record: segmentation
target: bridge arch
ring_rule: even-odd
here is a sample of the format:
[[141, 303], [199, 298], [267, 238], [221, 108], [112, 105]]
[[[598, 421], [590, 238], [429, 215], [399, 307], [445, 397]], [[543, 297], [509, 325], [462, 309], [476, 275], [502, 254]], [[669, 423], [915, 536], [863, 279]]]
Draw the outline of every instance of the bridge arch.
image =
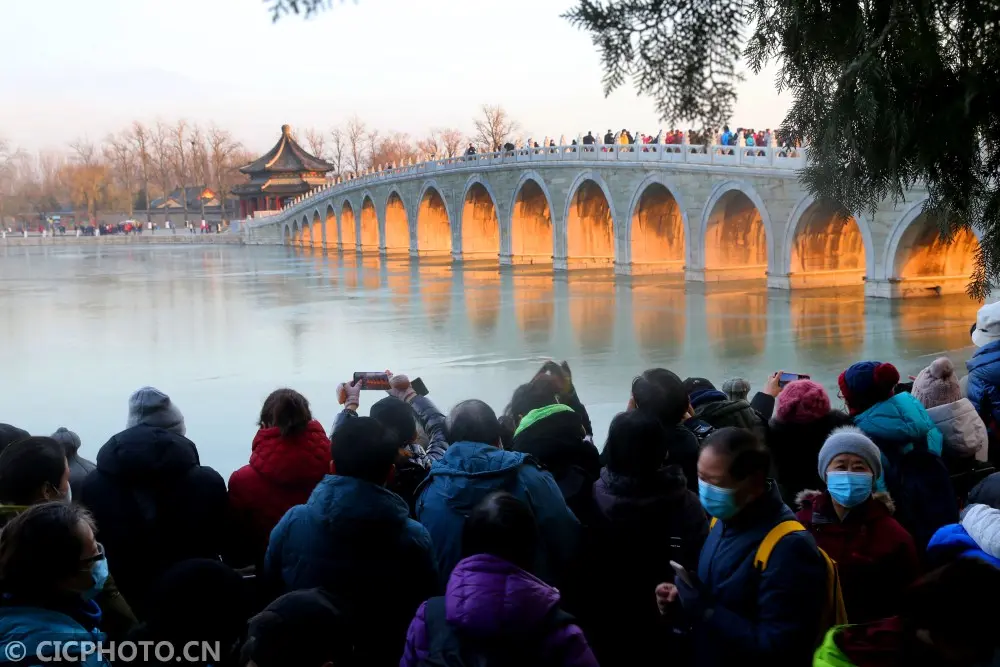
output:
[[321, 216], [319, 210], [315, 209], [312, 216], [312, 221], [310, 234], [311, 236], [311, 247], [316, 248], [322, 248], [324, 245], [323, 235], [324, 237], [324, 230]]
[[690, 233], [689, 221], [680, 188], [663, 174], [651, 174], [640, 182], [633, 193], [625, 223], [624, 245], [620, 249], [620, 263], [630, 264], [631, 273], [660, 272], [681, 272], [684, 268]]
[[[922, 211], [928, 199], [924, 197], [904, 212], [897, 221], [886, 244], [883, 260], [883, 272], [887, 280], [900, 283], [899, 296], [919, 295], [931, 291], [935, 293], [960, 293], [964, 292], [975, 265], [981, 234], [978, 229], [963, 229], [956, 232], [950, 242], [945, 241], [935, 223]], [[911, 285], [914, 292], [909, 291]]]
[[329, 248], [333, 247], [338, 248], [340, 244], [339, 239], [339, 234], [337, 224], [337, 217], [332, 203], [328, 203], [325, 210], [324, 227], [324, 247]]
[[453, 245], [451, 219], [446, 200], [439, 185], [433, 179], [423, 183], [417, 203], [418, 208], [416, 221], [417, 233], [417, 244], [416, 248], [420, 256], [437, 255], [446, 255], [452, 253]]
[[307, 214], [303, 214], [301, 220], [299, 245], [302, 247], [311, 247], [311, 225]]
[[619, 226], [614, 213], [614, 206], [610, 189], [600, 174], [592, 170], [586, 170], [577, 175], [567, 191], [566, 205], [564, 211], [565, 235], [556, 234], [556, 257], [565, 258], [568, 266], [602, 266], [613, 265], [619, 255], [617, 247], [617, 231]]
[[698, 265], [706, 271], [706, 280], [722, 280], [764, 278], [771, 270], [774, 254], [772, 246], [774, 238], [773, 227], [768, 211], [761, 197], [750, 184], [735, 180], [727, 180], [718, 184], [713, 190], [703, 210], [700, 226], [700, 240], [697, 252]]
[[340, 221], [340, 236], [342, 248], [347, 249], [356, 250], [357, 246], [357, 230], [354, 209], [349, 199], [345, 197], [342, 201], [340, 206], [341, 210]]
[[292, 240], [293, 236], [291, 227], [287, 222], [283, 226], [283, 234], [282, 232], [283, 245], [288, 246], [292, 245]]
[[292, 222], [292, 226], [291, 235], [292, 245], [298, 245], [300, 242], [300, 233], [299, 222], [297, 218]]
[[360, 219], [360, 246], [363, 251], [376, 251], [380, 248], [379, 237], [379, 221], [372, 194], [366, 189], [362, 194], [362, 199]]
[[404, 200], [398, 189], [392, 186], [387, 195], [385, 205], [383, 240], [383, 247], [387, 253], [408, 253], [411, 247], [409, 217]]
[[836, 213], [834, 206], [807, 194], [796, 205], [790, 213], [782, 242], [782, 255], [773, 262], [779, 268], [778, 272], [789, 274], [789, 287], [817, 287], [862, 284], [864, 276], [874, 276], [876, 257], [871, 232], [871, 224], [866, 216], [858, 214], [845, 218]]
[[463, 259], [475, 259], [496, 258], [500, 253], [500, 231], [497, 199], [488, 181], [477, 174], [470, 177], [465, 184], [462, 202], [462, 212], [459, 218], [459, 229], [457, 235], [461, 242], [460, 247]]
[[502, 244], [502, 253], [511, 259], [511, 263], [551, 263], [555, 252], [555, 232], [552, 222], [553, 201], [546, 182], [536, 170], [526, 170], [521, 175], [514, 189], [508, 209], [510, 213], [506, 231], [500, 231], [505, 240]]

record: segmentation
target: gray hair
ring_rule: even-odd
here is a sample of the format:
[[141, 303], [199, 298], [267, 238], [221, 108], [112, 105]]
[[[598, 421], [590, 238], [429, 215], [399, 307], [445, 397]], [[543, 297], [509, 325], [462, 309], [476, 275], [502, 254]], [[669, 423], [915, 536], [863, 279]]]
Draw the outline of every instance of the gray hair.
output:
[[470, 399], [458, 403], [451, 411], [447, 419], [448, 439], [450, 443], [467, 441], [495, 445], [500, 441], [501, 429], [494, 410], [486, 403], [477, 399]]

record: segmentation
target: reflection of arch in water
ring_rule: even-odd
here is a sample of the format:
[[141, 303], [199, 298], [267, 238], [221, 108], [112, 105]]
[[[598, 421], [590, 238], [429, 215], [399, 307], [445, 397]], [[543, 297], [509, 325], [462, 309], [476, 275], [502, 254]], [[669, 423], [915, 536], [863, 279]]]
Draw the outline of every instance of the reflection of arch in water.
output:
[[419, 271], [419, 277], [418, 281], [424, 313], [431, 324], [437, 328], [446, 323], [451, 311], [452, 289], [452, 271], [450, 266], [446, 264], [421, 264]]
[[873, 274], [874, 259], [870, 229], [866, 220], [851, 216], [844, 216], [831, 204], [815, 200], [810, 196], [802, 200], [792, 213], [786, 230], [784, 256], [788, 262], [789, 288], [820, 287], [863, 284], [864, 276]]
[[856, 358], [863, 352], [865, 335], [865, 301], [862, 291], [838, 290], [837, 293], [794, 291], [790, 293], [790, 316], [796, 347], [811, 354], [809, 358], [839, 360], [846, 356]]
[[702, 232], [705, 276], [705, 280], [727, 280], [765, 278], [768, 266], [771, 225], [762, 201], [751, 187], [736, 181], [728, 181], [718, 185], [706, 206], [702, 224]]
[[685, 293], [682, 285], [674, 288], [651, 284], [633, 284], [630, 291], [634, 332], [637, 342], [642, 350], [652, 356], [659, 356], [663, 354], [674, 356], [682, 351], [686, 333]]
[[450, 219], [445, 201], [436, 184], [432, 182], [425, 184], [419, 200], [417, 219], [417, 249], [420, 256], [433, 256], [446, 255], [452, 253], [452, 240]]
[[615, 315], [615, 284], [613, 279], [593, 279], [589, 280], [570, 280], [568, 285], [570, 322], [581, 348], [586, 352], [599, 352], [609, 349], [613, 339]]
[[343, 250], [357, 250], [357, 234], [355, 217], [353, 207], [348, 200], [345, 199], [342, 205], [342, 209], [340, 219], [340, 237]]
[[472, 325], [475, 330], [480, 333], [491, 333], [496, 329], [501, 305], [501, 293], [499, 277], [495, 271], [476, 271], [464, 270], [461, 275], [462, 281], [462, 290], [465, 296], [465, 307]]
[[767, 330], [767, 292], [716, 292], [708, 291], [705, 295], [706, 329], [710, 344], [725, 358], [735, 358], [759, 356], [765, 349]]
[[947, 241], [934, 219], [922, 212], [923, 201], [910, 209], [898, 222], [886, 247], [886, 272], [890, 280], [900, 284], [895, 288], [899, 296], [911, 296], [933, 293], [963, 293], [975, 266], [979, 243], [976, 233], [968, 228], [957, 229]]
[[681, 205], [661, 177], [655, 175], [646, 179], [637, 189], [635, 198], [631, 206], [627, 226], [627, 238], [630, 251], [631, 273], [680, 272], [684, 271], [685, 257], [686, 222]]
[[500, 234], [495, 201], [488, 185], [475, 175], [467, 185], [461, 218], [461, 251], [463, 260], [494, 258], [498, 257], [500, 246]]
[[568, 200], [565, 218], [567, 222], [566, 241], [566, 251], [567, 267], [579, 267], [608, 266], [614, 264], [615, 256], [614, 231], [615, 226], [612, 212], [610, 191], [601, 178], [595, 174], [587, 172], [580, 175], [568, 191], [572, 193]]
[[326, 248], [339, 248], [339, 233], [337, 227], [337, 223], [335, 211], [331, 203], [326, 209], [325, 214], [324, 230], [326, 243]]
[[516, 319], [526, 341], [538, 343], [548, 342], [551, 335], [554, 315], [553, 277], [551, 273], [528, 274], [515, 273], [512, 279], [512, 292]]
[[380, 287], [380, 261], [377, 255], [370, 255], [366, 256], [355, 253], [346, 253], [343, 258], [344, 285], [351, 289], [375, 290]]
[[533, 172], [522, 173], [521, 179], [514, 191], [514, 195], [511, 205], [511, 228], [509, 234], [509, 253], [512, 264], [551, 264], [553, 255], [553, 231], [551, 215], [551, 200], [544, 182], [539, 175]]
[[378, 220], [373, 200], [370, 194], [366, 193], [362, 200], [360, 223], [360, 243], [362, 251], [375, 251], [379, 249], [379, 241]]
[[408, 258], [385, 259], [387, 285], [391, 294], [391, 300], [394, 306], [402, 308], [411, 304], [412, 299], [411, 292], [413, 280], [411, 273], [410, 262]]
[[888, 302], [880, 301], [875, 302], [879, 308], [889, 307], [894, 323], [893, 340], [896, 346], [893, 358], [912, 358], [926, 355], [925, 363], [929, 363], [944, 350], [959, 349], [970, 345], [969, 323], [976, 321], [979, 304], [962, 294], [947, 294], [939, 298], [929, 299], [894, 299]]
[[407, 212], [399, 192], [394, 189], [387, 196], [385, 215], [385, 247], [387, 254], [408, 254], [410, 249], [410, 236]]

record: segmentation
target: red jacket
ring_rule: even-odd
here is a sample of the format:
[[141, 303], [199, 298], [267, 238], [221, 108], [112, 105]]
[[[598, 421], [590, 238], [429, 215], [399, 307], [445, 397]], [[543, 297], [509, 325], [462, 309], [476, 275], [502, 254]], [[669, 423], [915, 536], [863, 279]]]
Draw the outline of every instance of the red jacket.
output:
[[229, 479], [229, 503], [235, 525], [235, 557], [246, 564], [259, 562], [265, 553], [271, 531], [286, 512], [293, 506], [306, 503], [317, 483], [329, 472], [330, 454], [330, 442], [321, 424], [313, 419], [302, 434], [290, 439], [283, 438], [278, 427], [262, 428], [255, 434], [249, 463], [234, 472]]
[[891, 515], [893, 506], [888, 494], [878, 493], [850, 511], [841, 523], [837, 517], [828, 492], [803, 491], [798, 498], [801, 508], [796, 517], [812, 533], [818, 545], [837, 563], [849, 622], [853, 624], [869, 622], [898, 614], [902, 593], [919, 576], [920, 566], [912, 537]]

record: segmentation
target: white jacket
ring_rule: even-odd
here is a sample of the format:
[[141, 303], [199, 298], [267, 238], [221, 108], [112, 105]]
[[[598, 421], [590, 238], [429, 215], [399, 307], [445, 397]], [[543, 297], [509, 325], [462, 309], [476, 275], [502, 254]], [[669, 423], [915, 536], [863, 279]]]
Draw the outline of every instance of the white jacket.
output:
[[988, 438], [985, 425], [968, 398], [963, 398], [958, 401], [926, 409], [929, 415], [943, 435], [945, 446], [953, 456], [964, 457], [975, 456], [978, 461], [985, 461], [988, 453]]
[[994, 558], [1000, 558], [1000, 510], [994, 509], [986, 505], [976, 504], [969, 506], [965, 511], [961, 521], [961, 525], [982, 550]]

